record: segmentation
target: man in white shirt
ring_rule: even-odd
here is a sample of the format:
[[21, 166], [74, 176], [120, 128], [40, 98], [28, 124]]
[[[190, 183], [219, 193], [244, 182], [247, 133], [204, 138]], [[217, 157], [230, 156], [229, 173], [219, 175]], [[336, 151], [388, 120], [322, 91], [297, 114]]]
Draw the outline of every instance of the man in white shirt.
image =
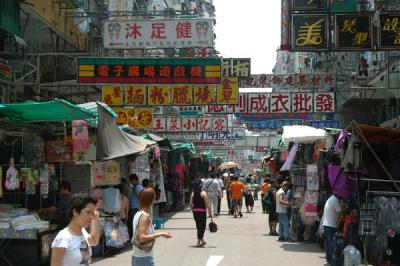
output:
[[214, 216], [218, 216], [218, 210], [217, 212], [218, 206], [218, 197], [220, 193], [220, 186], [218, 181], [214, 176], [211, 178], [209, 178], [204, 182], [203, 189], [207, 194], [210, 209], [214, 215]]
[[279, 236], [278, 241], [292, 241], [289, 237], [289, 221], [287, 213], [288, 206], [292, 205], [286, 200], [285, 195], [289, 188], [289, 184], [287, 182], [283, 182], [281, 187], [276, 193], [276, 213], [278, 214], [279, 226], [278, 234]]
[[327, 264], [332, 265], [333, 248], [334, 249], [333, 243], [333, 239], [337, 231], [338, 224], [340, 211], [341, 211], [341, 208], [338, 197], [339, 196], [333, 195], [326, 201], [324, 208], [323, 220], [322, 220], [324, 228], [325, 243], [325, 247]]

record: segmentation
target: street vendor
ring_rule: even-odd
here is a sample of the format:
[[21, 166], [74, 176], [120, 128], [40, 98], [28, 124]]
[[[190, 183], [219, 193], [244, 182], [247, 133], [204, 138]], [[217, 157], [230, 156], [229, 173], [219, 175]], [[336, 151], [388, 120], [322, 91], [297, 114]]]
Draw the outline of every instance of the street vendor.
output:
[[65, 218], [72, 195], [71, 190], [71, 184], [67, 181], [64, 180], [60, 183], [59, 187], [60, 199], [57, 201], [56, 206], [52, 206], [47, 208], [43, 208], [38, 210], [38, 213], [45, 216], [50, 214], [56, 216], [56, 221], [61, 223], [64, 222], [64, 218]]

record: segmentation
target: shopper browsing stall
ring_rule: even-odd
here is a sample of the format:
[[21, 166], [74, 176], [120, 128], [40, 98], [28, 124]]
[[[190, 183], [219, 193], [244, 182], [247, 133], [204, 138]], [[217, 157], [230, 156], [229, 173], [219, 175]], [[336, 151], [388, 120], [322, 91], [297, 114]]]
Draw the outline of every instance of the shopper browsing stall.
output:
[[[90, 246], [96, 246], [99, 242], [100, 235], [98, 222], [99, 216], [96, 206], [97, 200], [91, 197], [85, 197], [77, 196], [72, 198], [69, 207], [69, 225], [58, 233], [52, 244], [52, 249], [51, 266], [68, 266], [89, 265], [91, 256], [92, 254]], [[90, 235], [86, 230], [90, 225]]]
[[324, 209], [323, 220], [325, 243], [326, 259], [328, 264], [332, 263], [333, 248], [334, 250], [333, 241], [334, 237], [337, 231], [339, 216], [341, 209], [338, 196], [333, 194], [330, 198], [326, 201]]

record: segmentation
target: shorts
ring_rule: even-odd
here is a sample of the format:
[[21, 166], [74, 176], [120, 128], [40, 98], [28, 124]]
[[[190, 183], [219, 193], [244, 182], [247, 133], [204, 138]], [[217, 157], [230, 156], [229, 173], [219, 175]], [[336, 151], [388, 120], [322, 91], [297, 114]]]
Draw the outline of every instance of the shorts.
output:
[[241, 206], [242, 204], [242, 199], [232, 199], [232, 206]]
[[153, 257], [136, 257], [132, 256], [132, 260], [131, 262], [132, 266], [155, 266], [154, 259]]
[[269, 213], [269, 219], [268, 217], [269, 222], [277, 222], [278, 220], [278, 216], [276, 212], [277, 211], [273, 211]]

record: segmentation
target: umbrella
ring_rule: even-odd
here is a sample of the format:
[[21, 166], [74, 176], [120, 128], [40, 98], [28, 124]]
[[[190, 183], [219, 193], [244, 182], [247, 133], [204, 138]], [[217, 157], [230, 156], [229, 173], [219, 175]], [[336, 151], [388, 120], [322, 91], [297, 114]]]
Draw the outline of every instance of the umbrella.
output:
[[238, 164], [234, 162], [225, 162], [221, 164], [218, 168], [218, 169], [223, 170], [233, 168], [238, 167]]

